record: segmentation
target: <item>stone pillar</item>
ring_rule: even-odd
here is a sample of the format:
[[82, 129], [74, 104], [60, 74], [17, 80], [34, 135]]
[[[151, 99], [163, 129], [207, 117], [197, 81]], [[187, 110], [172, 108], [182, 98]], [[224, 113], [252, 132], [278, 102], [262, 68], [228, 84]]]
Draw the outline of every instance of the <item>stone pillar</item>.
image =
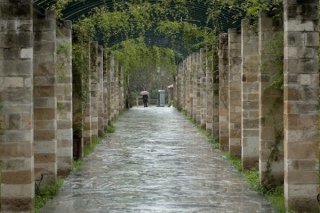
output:
[[173, 86], [174, 88], [173, 84], [171, 85], [170, 85], [167, 87], [168, 91], [168, 106], [171, 107], [172, 106], [173, 94], [174, 89]]
[[180, 89], [181, 93], [181, 100], [180, 98], [181, 104], [181, 109], [184, 110], [185, 108], [184, 104], [185, 96], [184, 97], [185, 91], [185, 74], [184, 61], [180, 64], [181, 68], [180, 66], [181, 70], [181, 79], [180, 77], [181, 87]]
[[258, 70], [259, 69], [258, 32], [257, 28], [249, 24], [247, 20], [242, 20], [241, 29], [242, 32], [241, 37], [241, 43], [242, 61], [241, 72], [242, 80], [241, 84], [242, 106], [241, 127], [242, 125], [241, 133], [242, 153], [241, 159], [243, 168], [245, 169], [258, 168], [259, 156], [259, 93]]
[[183, 85], [184, 87], [183, 82], [184, 76], [183, 63], [180, 63], [179, 66], [179, 105], [182, 110], [183, 110]]
[[97, 64], [98, 78], [97, 80], [98, 84], [97, 92], [98, 98], [97, 104], [98, 106], [98, 136], [102, 137], [104, 134], [104, 102], [103, 104], [104, 98], [104, 89], [103, 84], [104, 78], [103, 80], [104, 64], [104, 58], [103, 60], [104, 54], [103, 48], [102, 46], [98, 46], [98, 55], [97, 60], [98, 60]]
[[183, 62], [179, 64], [179, 105], [181, 109], [184, 109], [183, 100], [184, 87], [183, 83], [184, 79], [184, 75]]
[[186, 67], [187, 65], [186, 72], [187, 72], [186, 75], [186, 109], [189, 115], [192, 115], [192, 82], [192, 71], [191, 56], [189, 55], [187, 59], [186, 58], [187, 62]]
[[229, 149], [229, 82], [229, 71], [228, 48], [228, 34], [224, 33], [226, 34], [220, 34], [219, 37], [218, 49], [219, 63], [219, 119], [219, 137], [220, 149], [224, 151], [228, 151]]
[[197, 109], [198, 92], [197, 75], [197, 66], [196, 61], [197, 63], [196, 56], [197, 56], [196, 53], [192, 53], [191, 58], [192, 56], [192, 63], [191, 61], [192, 67], [192, 89], [193, 87], [192, 93], [193, 98], [192, 103], [193, 103], [192, 112], [192, 117], [194, 121], [196, 121]]
[[106, 94], [104, 97], [105, 111], [105, 119], [106, 125], [109, 125], [111, 121], [111, 89], [110, 78], [111, 60], [111, 54], [105, 51], [105, 64], [104, 71], [105, 69], [104, 78], [104, 86]]
[[[83, 74], [80, 79], [81, 79], [82, 83], [81, 90], [82, 88], [81, 101], [82, 107], [81, 107], [83, 111], [82, 113], [83, 115], [82, 120], [83, 118], [82, 125], [83, 123], [82, 130], [83, 145], [86, 146], [90, 145], [92, 142], [92, 103], [90, 90], [91, 86], [91, 76], [90, 72], [91, 68], [90, 63], [91, 65], [90, 58], [90, 51], [88, 52], [84, 52], [80, 54], [88, 54], [86, 55], [80, 55], [82, 56], [84, 61], [87, 61], [87, 68], [88, 72]], [[90, 44], [88, 44], [88, 49], [90, 49]], [[82, 154], [83, 150], [81, 150]]]
[[123, 68], [121, 65], [119, 68], [119, 112], [121, 112], [123, 108], [123, 95], [124, 97], [123, 90]]
[[187, 64], [185, 59], [182, 64], [183, 73], [181, 74], [183, 74], [182, 79], [182, 93], [183, 91], [182, 96], [182, 107], [185, 112], [186, 109], [186, 97], [187, 99], [186, 88], [187, 86], [186, 85], [187, 79], [186, 81], [187, 69]]
[[181, 109], [184, 110], [185, 110], [185, 61], [184, 61], [180, 63], [180, 69], [181, 73], [180, 78], [181, 76], [180, 80], [181, 84], [179, 85], [181, 86], [180, 90], [181, 94], [180, 92], [180, 97]]
[[196, 74], [195, 81], [197, 86], [196, 89], [196, 122], [199, 126], [201, 123], [201, 82], [202, 78], [201, 73], [202, 75], [201, 64], [201, 56], [200, 52], [197, 52], [195, 56], [196, 70]]
[[33, 78], [33, 42], [32, 1], [27, 0], [19, 3], [12, 1], [2, 1], [0, 5], [0, 17], [1, 21], [0, 28], [0, 104], [0, 181], [0, 212], [33, 212], [34, 206], [34, 178], [33, 143]]
[[175, 100], [177, 108], [179, 109], [180, 105], [179, 103], [180, 101], [180, 79], [179, 81], [180, 77], [180, 65], [178, 65], [177, 68], [177, 73], [175, 81], [176, 79], [175, 94], [176, 92], [175, 97], [176, 100]]
[[113, 120], [114, 116], [114, 103], [115, 105], [114, 100], [114, 78], [115, 62], [114, 57], [112, 54], [110, 57], [110, 66], [109, 71], [110, 87], [110, 98], [109, 96], [110, 104], [110, 112], [109, 116], [110, 114], [109, 120], [110, 118], [110, 122]]
[[113, 94], [114, 100], [114, 117], [117, 117], [119, 112], [119, 76], [118, 78], [119, 72], [119, 67], [120, 69], [119, 62], [117, 61], [115, 61], [115, 65], [114, 80], [114, 96]]
[[200, 77], [199, 81], [200, 79], [200, 126], [204, 129], [206, 129], [206, 125], [207, 107], [207, 102], [208, 96], [207, 98], [206, 83], [206, 50], [205, 48], [201, 48], [199, 58], [200, 62], [199, 67]]
[[[173, 89], [173, 97], [172, 98], [175, 105], [177, 108], [177, 88], [178, 84], [177, 86], [177, 80], [178, 76], [176, 75], [175, 74], [174, 81], [173, 86], [174, 84]], [[178, 70], [177, 68], [177, 72], [178, 74]]]
[[176, 70], [177, 73], [174, 79], [174, 93], [173, 98], [176, 108], [179, 109], [179, 77], [180, 73], [179, 75], [180, 70], [179, 67], [180, 67], [178, 63]]
[[47, 180], [55, 179], [57, 175], [57, 103], [56, 88], [57, 84], [56, 59], [56, 19], [54, 13], [48, 10], [44, 16], [38, 14], [34, 14], [34, 84], [34, 126], [35, 124], [34, 133], [34, 156], [36, 180], [39, 179], [42, 174], [45, 174], [43, 184], [45, 184]]
[[[88, 70], [89, 59], [89, 55], [87, 50], [88, 48], [79, 44], [73, 43], [72, 46], [73, 46], [72, 59], [73, 61], [82, 62], [81, 64], [77, 63], [73, 63], [72, 70], [72, 114], [73, 142], [73, 159], [79, 159], [83, 157], [83, 153], [84, 141], [91, 142], [90, 125], [91, 120], [89, 116], [89, 121], [90, 122], [86, 123], [86, 119], [87, 115], [85, 114], [86, 110], [85, 110], [87, 99], [88, 101], [86, 89], [90, 87], [86, 85], [88, 78], [88, 72], [84, 72], [83, 69]], [[78, 64], [79, 66], [75, 66]]]
[[218, 139], [219, 137], [219, 92], [219, 77], [218, 58], [218, 54], [217, 49], [213, 49], [212, 47], [212, 52], [210, 53], [210, 57], [212, 61], [209, 64], [212, 70], [213, 78], [213, 111], [212, 118], [213, 116], [212, 127], [212, 133], [214, 137]]
[[93, 137], [98, 136], [98, 111], [99, 91], [99, 79], [98, 52], [98, 42], [91, 42], [90, 45], [90, 63], [91, 83], [91, 121], [92, 135]]
[[212, 45], [208, 45], [206, 48], [206, 94], [207, 99], [206, 104], [206, 131], [209, 133], [213, 133], [213, 104], [214, 100], [213, 89], [213, 71], [214, 73], [213, 66], [213, 52]]
[[241, 62], [242, 64], [241, 57], [241, 34], [240, 30], [236, 29], [229, 29], [228, 34], [228, 39], [229, 45], [228, 43], [229, 51], [228, 49], [229, 67], [229, 126], [229, 150], [230, 154], [241, 157], [241, 113], [242, 109], [241, 100]]
[[282, 185], [284, 180], [283, 151], [283, 90], [273, 84], [277, 81], [277, 79], [283, 77], [283, 34], [282, 21], [277, 20], [273, 17], [262, 14], [259, 19], [259, 52], [260, 56], [259, 85], [260, 116], [259, 123], [260, 129], [259, 140], [260, 144], [259, 151], [259, 172], [260, 182], [262, 186], [268, 189], [276, 185]]
[[319, 186], [319, 130], [318, 111], [319, 101], [319, 78], [318, 55], [319, 38], [318, 15], [319, 0], [302, 1], [294, 0], [284, 0], [284, 102], [284, 154], [285, 160], [284, 164], [285, 176], [284, 184], [285, 198], [285, 203], [288, 210], [293, 210], [299, 212], [316, 212], [319, 210], [316, 198]]
[[109, 123], [109, 113], [110, 103], [109, 94], [110, 90], [109, 85], [109, 77], [110, 59], [110, 54], [107, 53], [107, 51], [104, 51], [104, 62], [103, 79], [103, 95], [104, 113], [104, 126], [107, 126]]
[[184, 107], [183, 107], [185, 112], [187, 112], [188, 104], [188, 96], [189, 98], [188, 91], [188, 63], [187, 59], [185, 59], [183, 64], [184, 70], [184, 99], [183, 103]]
[[72, 169], [73, 151], [73, 147], [72, 110], [72, 25], [71, 21], [64, 21], [58, 28], [56, 36], [56, 40], [57, 60], [56, 64], [57, 80], [57, 88], [56, 86], [57, 94], [57, 143], [58, 149], [57, 153], [58, 163], [58, 175], [66, 176]]

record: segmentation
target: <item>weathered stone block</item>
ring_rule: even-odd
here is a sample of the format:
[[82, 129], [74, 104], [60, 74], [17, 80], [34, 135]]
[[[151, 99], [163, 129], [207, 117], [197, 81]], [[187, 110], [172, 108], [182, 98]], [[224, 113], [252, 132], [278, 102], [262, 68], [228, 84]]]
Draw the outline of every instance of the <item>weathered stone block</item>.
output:
[[40, 109], [35, 109], [34, 119], [37, 120], [51, 120], [55, 118], [56, 116], [56, 111], [55, 109], [51, 109], [39, 108]]
[[37, 97], [45, 97], [47, 98], [56, 96], [55, 95], [55, 87], [53, 86], [42, 86], [40, 87], [35, 87], [34, 90], [34, 96]]
[[[55, 165], [56, 159], [56, 154], [50, 153], [35, 153], [34, 156], [35, 161], [40, 162], [42, 162], [39, 164], [54, 163], [51, 165]], [[40, 166], [39, 168], [41, 168]]]
[[34, 200], [27, 197], [23, 198], [19, 197], [20, 198], [12, 198], [2, 197], [4, 198], [0, 198], [0, 201], [2, 205], [1, 208], [3, 211], [10, 212], [32, 212], [34, 208]]
[[55, 129], [53, 130], [35, 130], [34, 133], [34, 139], [38, 141], [46, 141], [55, 140], [56, 138], [56, 133]]
[[44, 129], [51, 130], [49, 129], [54, 129], [56, 126], [56, 122], [55, 122], [51, 120], [46, 120], [42, 121], [40, 120], [36, 120], [38, 121], [34, 121], [34, 127], [37, 129], [41, 127]]
[[[32, 150], [31, 145], [27, 144], [24, 144], [22, 140], [19, 145], [17, 145], [13, 143], [10, 144], [10, 141], [8, 141], [9, 143], [0, 147], [0, 151], [1, 157], [8, 159], [13, 158], [19, 158], [19, 157], [23, 158], [23, 157], [27, 158], [32, 156]], [[31, 138], [29, 135], [29, 139]], [[13, 142], [15, 142], [14, 140]]]
[[33, 181], [33, 177], [32, 173], [28, 170], [24, 171], [18, 171], [6, 172], [2, 172], [1, 177], [1, 183], [4, 184], [21, 184], [30, 183]]
[[21, 48], [20, 54], [20, 58], [23, 59], [32, 59], [33, 57], [33, 48], [23, 48], [22, 50]]

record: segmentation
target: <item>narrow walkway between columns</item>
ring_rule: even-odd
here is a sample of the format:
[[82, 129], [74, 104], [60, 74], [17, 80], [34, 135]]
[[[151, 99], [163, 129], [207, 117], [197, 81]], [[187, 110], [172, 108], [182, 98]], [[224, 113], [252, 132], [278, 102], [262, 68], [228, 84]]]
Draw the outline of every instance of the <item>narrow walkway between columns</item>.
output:
[[42, 213], [65, 212], [71, 213], [122, 212], [216, 212], [275, 212], [269, 203], [257, 193], [251, 190], [237, 171], [225, 160], [220, 151], [214, 149], [199, 132], [197, 128], [180, 113], [173, 108], [164, 108], [150, 107], [148, 108], [134, 108], [125, 113], [116, 124], [116, 132], [106, 139], [98, 146], [96, 151], [85, 159], [85, 164], [82, 170], [69, 176], [66, 180], [59, 195], [42, 209]]

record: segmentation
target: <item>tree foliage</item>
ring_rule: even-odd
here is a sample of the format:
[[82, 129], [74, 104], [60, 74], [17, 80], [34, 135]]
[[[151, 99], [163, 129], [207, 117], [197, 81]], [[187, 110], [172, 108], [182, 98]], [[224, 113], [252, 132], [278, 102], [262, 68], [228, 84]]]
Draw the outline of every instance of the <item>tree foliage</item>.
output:
[[[225, 30], [230, 27], [239, 26], [240, 20], [243, 18], [255, 19], [262, 11], [271, 11], [281, 6], [282, 1], [278, 0], [179, 0], [160, 0], [156, 1], [146, 0], [112, 0], [112, 6], [104, 6], [96, 8], [89, 14], [74, 23], [74, 31], [75, 41], [80, 44], [85, 44], [92, 40], [98, 40], [108, 51], [112, 52], [124, 68], [127, 75], [134, 80], [134, 75], [139, 76], [138, 72], [143, 73], [143, 77], [148, 76], [153, 80], [153, 76], [157, 76], [157, 69], [165, 70], [168, 75], [174, 75], [176, 64], [192, 52], [209, 44], [215, 44], [215, 35], [220, 32]], [[55, 6], [57, 13], [61, 13], [63, 7], [69, 3], [77, 0], [57, 0]], [[150, 71], [150, 75], [146, 73]]]
[[66, 6], [72, 2], [76, 0], [56, 0], [55, 4], [52, 5], [51, 9], [55, 11], [56, 16], [59, 18], [64, 14], [62, 14], [63, 8], [64, 10]]
[[208, 8], [207, 22], [212, 24], [216, 32], [226, 31], [228, 27], [233, 26], [239, 26], [240, 20], [244, 18], [249, 19], [257, 19], [257, 18], [261, 12], [272, 12], [274, 13], [279, 11], [282, 7], [282, 0], [217, 0], [213, 1], [209, 0], [206, 0]]

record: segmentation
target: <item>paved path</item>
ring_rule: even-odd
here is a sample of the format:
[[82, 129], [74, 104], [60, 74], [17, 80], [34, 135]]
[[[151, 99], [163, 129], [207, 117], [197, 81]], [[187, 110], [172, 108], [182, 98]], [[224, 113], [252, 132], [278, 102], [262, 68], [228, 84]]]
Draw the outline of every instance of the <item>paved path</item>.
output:
[[257, 212], [274, 212], [270, 204], [254, 191], [250, 190], [240, 175], [226, 161], [218, 150], [213, 150], [211, 146], [192, 124], [173, 108], [163, 108], [152, 107], [148, 108], [134, 108], [125, 113], [116, 124], [116, 133], [113, 134], [98, 147], [95, 153], [85, 158], [85, 164], [82, 170], [68, 177], [59, 195], [42, 209], [42, 213], [65, 213], [142, 212], [165, 213], [170, 212], [174, 213], [183, 212], [242, 212], [246, 213]]

